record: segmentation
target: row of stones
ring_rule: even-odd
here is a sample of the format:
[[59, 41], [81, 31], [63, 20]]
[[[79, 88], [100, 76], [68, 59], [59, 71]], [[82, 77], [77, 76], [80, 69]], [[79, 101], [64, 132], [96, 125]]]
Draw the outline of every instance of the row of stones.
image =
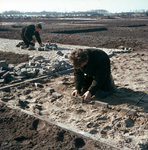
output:
[[[37, 48], [38, 51], [45, 51], [56, 50], [57, 49], [57, 45], [56, 44], [52, 44], [48, 43], [50, 44], [45, 44], [45, 46], [41, 46]], [[30, 45], [29, 46], [28, 50], [36, 50], [36, 49], [34, 46]], [[22, 49], [26, 49], [28, 47], [24, 46], [19, 47]], [[18, 47], [18, 46], [17, 45], [17, 47]]]
[[54, 59], [52, 60], [46, 59], [42, 56], [36, 56], [38, 57], [30, 56], [29, 57], [29, 62], [27, 63], [22, 63], [16, 66], [13, 64], [11, 64], [7, 65], [5, 59], [4, 61], [0, 61], [0, 83], [9, 82], [18, 82], [24, 80], [22, 79], [33, 78], [42, 75], [48, 75], [59, 71], [66, 70], [72, 68], [72, 67], [69, 62], [68, 57], [68, 55], [64, 55], [60, 50], [59, 52], [58, 50], [57, 55], [59, 55], [62, 57], [58, 60], [59, 59]]
[[[121, 109], [121, 113], [123, 113], [133, 116], [135, 116], [137, 112], [135, 109], [131, 109], [124, 107]], [[108, 103], [103, 102], [99, 101], [95, 101], [95, 106], [98, 107], [108, 108]], [[81, 103], [83, 103], [83, 98], [79, 97], [73, 97], [73, 99]], [[148, 120], [148, 114], [147, 112], [146, 117]]]

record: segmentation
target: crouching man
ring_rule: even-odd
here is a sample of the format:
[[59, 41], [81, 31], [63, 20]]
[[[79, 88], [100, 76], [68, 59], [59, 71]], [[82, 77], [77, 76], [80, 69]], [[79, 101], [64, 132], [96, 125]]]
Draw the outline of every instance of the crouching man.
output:
[[75, 86], [75, 90], [72, 93], [73, 96], [77, 96], [79, 93], [84, 98], [84, 102], [88, 102], [93, 95], [94, 95], [98, 98], [104, 98], [114, 92], [116, 88], [115, 87], [114, 82], [112, 78], [110, 67], [110, 60], [108, 56], [104, 51], [95, 49], [77, 49], [73, 51], [70, 56], [70, 62], [74, 67]]
[[34, 25], [28, 25], [23, 27], [21, 33], [21, 37], [24, 42], [26, 47], [27, 47], [28, 49], [29, 45], [35, 46], [35, 41], [34, 41], [32, 36], [35, 35], [36, 38], [39, 44], [42, 45], [42, 44], [39, 32], [42, 28], [41, 24], [38, 24]]

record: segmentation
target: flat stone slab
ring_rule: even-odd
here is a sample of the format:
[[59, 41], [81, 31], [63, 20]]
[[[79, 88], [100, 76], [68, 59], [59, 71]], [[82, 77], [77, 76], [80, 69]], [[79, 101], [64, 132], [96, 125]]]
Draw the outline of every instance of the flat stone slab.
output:
[[84, 101], [82, 97], [78, 96], [73, 96], [72, 99], [78, 102], [83, 103]]
[[53, 97], [58, 98], [62, 96], [63, 95], [57, 92], [53, 92], [52, 95]]
[[95, 106], [98, 107], [102, 107], [107, 108], [108, 107], [108, 103], [103, 102], [99, 101], [95, 101]]
[[46, 88], [45, 91], [51, 94], [56, 91], [52, 88]]
[[127, 113], [128, 111], [128, 114], [133, 116], [137, 114], [136, 113], [137, 111], [133, 109], [130, 110], [129, 108], [123, 107], [121, 111], [123, 113]]

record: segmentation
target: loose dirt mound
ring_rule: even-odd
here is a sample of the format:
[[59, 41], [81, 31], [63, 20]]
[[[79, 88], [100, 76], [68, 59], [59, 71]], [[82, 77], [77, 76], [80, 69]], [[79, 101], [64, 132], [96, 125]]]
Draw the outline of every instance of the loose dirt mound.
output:
[[48, 150], [57, 150], [57, 149], [61, 150], [65, 149], [72, 150], [77, 150], [77, 149], [81, 150], [100, 149], [104, 149], [108, 150], [112, 149], [111, 147], [98, 143], [100, 142], [95, 142], [91, 140], [86, 139], [74, 134], [64, 130], [56, 126], [47, 124], [46, 122], [34, 117], [23, 113], [19, 110], [13, 110], [5, 106], [4, 104], [0, 103], [0, 131], [1, 129], [0, 136], [0, 148], [3, 149], [8, 150], [13, 149], [17, 150], [24, 149], [33, 149], [37, 150], [41, 149]]
[[0, 61], [3, 60], [5, 60], [7, 64], [12, 64], [16, 65], [20, 63], [26, 62], [30, 59], [27, 58], [30, 56], [22, 54], [17, 54], [9, 52], [1, 52], [0, 50]]

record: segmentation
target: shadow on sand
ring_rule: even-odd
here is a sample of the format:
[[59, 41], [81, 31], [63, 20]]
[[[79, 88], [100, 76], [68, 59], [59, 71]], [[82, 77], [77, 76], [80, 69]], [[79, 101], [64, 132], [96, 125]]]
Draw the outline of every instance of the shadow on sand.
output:
[[96, 102], [93, 102], [97, 100], [108, 103], [110, 105], [116, 105], [127, 104], [129, 107], [130, 109], [133, 105], [137, 104], [136, 105], [133, 109], [137, 108], [135, 107], [139, 107], [143, 108], [143, 112], [144, 112], [148, 113], [148, 94], [145, 93], [140, 91], [134, 91], [131, 89], [124, 88], [120, 88], [116, 90], [118, 91], [114, 93], [103, 99], [98, 99], [94, 97], [90, 103], [93, 104]]

